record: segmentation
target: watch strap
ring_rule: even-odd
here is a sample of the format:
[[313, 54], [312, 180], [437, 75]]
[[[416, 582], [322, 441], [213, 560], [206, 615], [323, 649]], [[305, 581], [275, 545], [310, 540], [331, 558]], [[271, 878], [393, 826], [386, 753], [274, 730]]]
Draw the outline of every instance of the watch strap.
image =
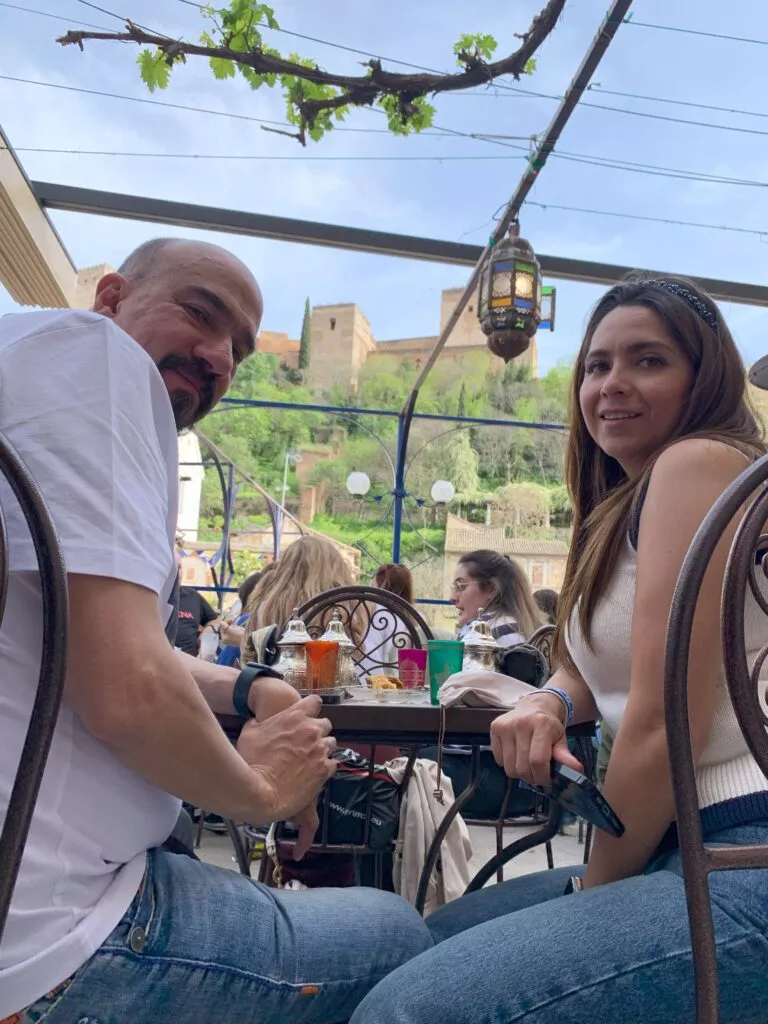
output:
[[282, 679], [282, 675], [270, 667], [257, 662], [249, 662], [241, 670], [235, 682], [232, 697], [232, 702], [236, 712], [240, 717], [246, 719], [254, 717], [248, 703], [248, 698], [253, 681], [260, 676], [265, 676]]
[[563, 895], [568, 895], [580, 892], [583, 890], [583, 883], [580, 876], [571, 876], [566, 885]]

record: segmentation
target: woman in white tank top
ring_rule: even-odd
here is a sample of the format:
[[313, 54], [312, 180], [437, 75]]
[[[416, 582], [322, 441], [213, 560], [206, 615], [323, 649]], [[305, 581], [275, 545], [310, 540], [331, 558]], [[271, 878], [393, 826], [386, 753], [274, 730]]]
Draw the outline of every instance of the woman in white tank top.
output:
[[[510, 777], [547, 786], [551, 759], [579, 769], [565, 742], [566, 725], [602, 718], [616, 734], [603, 792], [627, 829], [620, 840], [598, 831], [587, 868], [559, 868], [496, 885], [452, 903], [427, 920], [437, 947], [392, 974], [368, 996], [353, 1018], [353, 1024], [514, 1022], [518, 1024], [694, 1024], [694, 983], [685, 895], [673, 824], [674, 806], [665, 732], [663, 673], [668, 613], [683, 559], [699, 525], [717, 498], [766, 446], [745, 394], [745, 370], [731, 335], [712, 299], [687, 280], [634, 277], [610, 289], [593, 311], [573, 372], [566, 473], [574, 509], [574, 534], [560, 602], [556, 644], [558, 668], [548, 684], [493, 723], [492, 752]], [[720, 591], [734, 524], [712, 558], [697, 607], [689, 663], [689, 709], [702, 823], [707, 841], [733, 844], [768, 843], [768, 785], [741, 737], [723, 679], [720, 628]], [[721, 1024], [768, 1024], [768, 870], [719, 872], [710, 876], [719, 965]], [[747, 650], [768, 643], [768, 625], [749, 596], [746, 606]]]

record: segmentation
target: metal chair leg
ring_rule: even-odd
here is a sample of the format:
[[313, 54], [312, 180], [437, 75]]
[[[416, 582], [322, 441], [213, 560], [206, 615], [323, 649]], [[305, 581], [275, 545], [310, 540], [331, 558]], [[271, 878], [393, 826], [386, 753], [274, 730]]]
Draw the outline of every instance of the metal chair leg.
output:
[[542, 828], [510, 844], [503, 850], [500, 858], [495, 857], [490, 860], [471, 881], [464, 894], [479, 890], [485, 885], [497, 870], [499, 859], [504, 865], [518, 855], [552, 839], [557, 833], [562, 814], [561, 809], [557, 803], [551, 802], [549, 810], [549, 816]]
[[240, 873], [247, 877], [251, 877], [249, 852], [246, 846], [246, 842], [236, 824], [231, 819], [224, 819], [234, 850]]
[[583, 862], [586, 866], [588, 862], [590, 854], [594, 830], [592, 823], [587, 823]]
[[196, 828], [196, 832], [194, 844], [194, 849], [199, 849], [201, 845], [202, 837], [204, 826], [206, 812], [201, 808], [199, 808], [199, 816]]

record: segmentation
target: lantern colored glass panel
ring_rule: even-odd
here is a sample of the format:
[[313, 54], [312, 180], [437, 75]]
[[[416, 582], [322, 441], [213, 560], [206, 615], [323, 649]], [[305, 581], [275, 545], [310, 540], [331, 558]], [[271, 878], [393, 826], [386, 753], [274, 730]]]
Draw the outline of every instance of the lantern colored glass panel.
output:
[[500, 272], [494, 272], [492, 284], [492, 299], [505, 297], [509, 298], [511, 294], [512, 275], [510, 271], [502, 271]]
[[515, 276], [515, 298], [524, 300], [530, 303], [532, 308], [534, 296], [534, 289], [536, 281], [536, 277], [534, 269], [522, 264], [518, 264]]
[[487, 263], [481, 274], [478, 289], [478, 318], [482, 320], [486, 315], [488, 311], [489, 297], [488, 293], [490, 285], [490, 265]]
[[555, 303], [556, 291], [553, 286], [544, 286], [542, 289], [540, 311], [540, 329], [553, 331], [555, 320]]

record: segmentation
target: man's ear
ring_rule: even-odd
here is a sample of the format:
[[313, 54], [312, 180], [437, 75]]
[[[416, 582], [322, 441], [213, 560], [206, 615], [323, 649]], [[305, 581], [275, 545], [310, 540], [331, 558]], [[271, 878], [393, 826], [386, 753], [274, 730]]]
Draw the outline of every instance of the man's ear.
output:
[[122, 275], [117, 272], [112, 272], [102, 277], [96, 287], [96, 292], [92, 311], [113, 319], [117, 314], [119, 305], [128, 296], [130, 289], [130, 282]]

